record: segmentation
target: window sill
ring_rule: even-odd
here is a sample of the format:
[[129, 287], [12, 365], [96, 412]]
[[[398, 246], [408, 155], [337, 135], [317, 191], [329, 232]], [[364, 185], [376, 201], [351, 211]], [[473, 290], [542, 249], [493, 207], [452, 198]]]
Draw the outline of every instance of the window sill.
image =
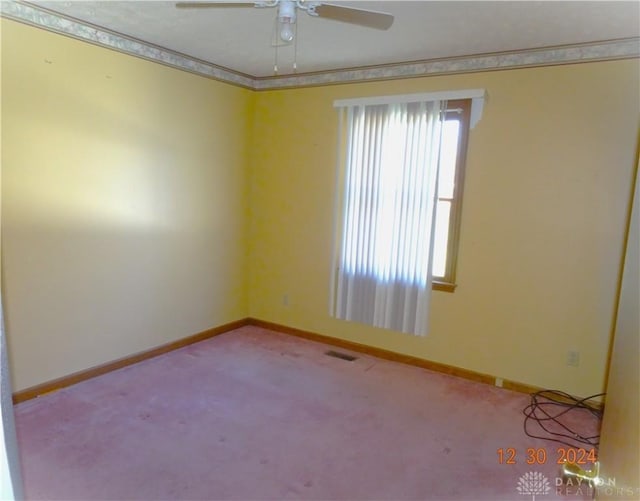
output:
[[432, 290], [437, 291], [441, 291], [453, 293], [454, 292], [456, 287], [457, 287], [457, 284], [439, 281], [434, 280], [432, 283]]

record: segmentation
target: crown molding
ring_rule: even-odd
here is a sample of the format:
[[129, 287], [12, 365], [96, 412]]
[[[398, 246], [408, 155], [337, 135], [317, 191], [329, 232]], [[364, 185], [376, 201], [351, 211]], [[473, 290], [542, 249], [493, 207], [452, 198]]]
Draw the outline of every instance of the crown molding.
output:
[[64, 16], [39, 6], [24, 2], [12, 0], [6, 1], [0, 0], [0, 16], [127, 54], [252, 90], [271, 90], [287, 88], [330, 85], [371, 81], [522, 68], [635, 58], [640, 58], [640, 37], [597, 42], [458, 57], [328, 71], [269, 77], [256, 77], [238, 72], [81, 21]]

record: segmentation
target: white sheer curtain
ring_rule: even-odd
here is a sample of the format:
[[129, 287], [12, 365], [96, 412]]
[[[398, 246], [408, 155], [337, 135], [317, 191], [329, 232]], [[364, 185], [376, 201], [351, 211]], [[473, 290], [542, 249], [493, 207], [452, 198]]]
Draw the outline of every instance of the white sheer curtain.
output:
[[332, 315], [338, 318], [419, 335], [427, 334], [432, 275], [431, 271], [438, 164], [442, 125], [447, 101], [435, 100], [427, 102], [355, 105], [343, 109], [346, 128], [343, 157], [345, 162], [341, 201], [338, 216], [336, 258], [337, 271], [332, 298]]

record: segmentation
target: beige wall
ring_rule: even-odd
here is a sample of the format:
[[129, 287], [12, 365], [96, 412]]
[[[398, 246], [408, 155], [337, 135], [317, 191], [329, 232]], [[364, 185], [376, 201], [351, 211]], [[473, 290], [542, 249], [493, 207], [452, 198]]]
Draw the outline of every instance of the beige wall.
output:
[[[639, 186], [640, 178], [637, 179], [625, 261], [617, 320], [617, 326], [614, 338], [607, 389], [606, 405], [601, 435], [599, 457], [601, 464], [601, 475], [607, 483], [598, 490], [600, 499], [640, 499], [640, 320], [639, 316], [640, 296], [640, 258], [639, 247], [640, 243]], [[615, 489], [609, 484], [609, 479], [615, 479]]]
[[[638, 129], [638, 61], [621, 61], [267, 92], [257, 94], [252, 169], [249, 300], [251, 316], [534, 385], [586, 395], [602, 391], [611, 328]], [[482, 120], [470, 134], [458, 269], [458, 288], [455, 293], [435, 292], [432, 303], [431, 334], [421, 338], [334, 320], [328, 314], [335, 176], [337, 114], [332, 107], [333, 100], [352, 97], [484, 87], [489, 95]], [[566, 366], [566, 352], [572, 348], [580, 351], [580, 367]]]
[[253, 99], [251, 92], [9, 21], [2, 20], [2, 192], [3, 272], [6, 322], [15, 391], [248, 316], [246, 291], [247, 133]]

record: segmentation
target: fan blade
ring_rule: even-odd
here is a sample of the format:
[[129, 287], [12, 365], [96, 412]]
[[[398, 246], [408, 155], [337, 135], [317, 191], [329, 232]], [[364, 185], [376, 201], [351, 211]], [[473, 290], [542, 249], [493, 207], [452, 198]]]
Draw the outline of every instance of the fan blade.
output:
[[256, 7], [255, 3], [235, 2], [178, 2], [175, 4], [176, 8], [182, 8], [186, 9], [197, 8], [235, 7]]
[[393, 15], [386, 13], [340, 6], [332, 4], [323, 3], [315, 7], [315, 12], [321, 17], [382, 30], [386, 30], [390, 28], [393, 23], [394, 19]]

